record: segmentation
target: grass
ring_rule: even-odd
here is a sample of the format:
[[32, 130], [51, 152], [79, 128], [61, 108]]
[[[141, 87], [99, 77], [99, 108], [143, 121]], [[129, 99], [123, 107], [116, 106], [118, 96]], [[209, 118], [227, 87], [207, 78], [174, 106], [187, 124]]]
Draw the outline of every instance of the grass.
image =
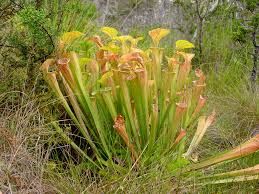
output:
[[48, 133], [43, 126], [43, 120], [40, 116], [38, 106], [32, 101], [28, 101], [23, 99], [17, 104], [10, 105], [11, 100], [7, 97], [13, 93], [9, 93], [4, 93], [0, 95], [0, 113], [1, 111], [0, 119], [0, 162], [0, 191], [3, 193], [41, 193], [53, 190], [52, 187], [45, 182], [44, 173], [44, 167], [47, 162], [47, 151], [44, 147], [42, 139], [44, 133]]
[[209, 76], [208, 83], [209, 88], [208, 95], [210, 99], [210, 103], [207, 107], [217, 107], [220, 117], [217, 123], [219, 129], [221, 129], [220, 135], [225, 139], [230, 141], [231, 145], [234, 145], [234, 141], [235, 142], [241, 141], [242, 138], [247, 138], [257, 131], [259, 126], [259, 97], [258, 92], [259, 88], [257, 88], [255, 92], [252, 92], [250, 88], [250, 82], [248, 78], [249, 72], [248, 68], [244, 67], [242, 63], [232, 61], [230, 66], [225, 68], [216, 74], [212, 72]]

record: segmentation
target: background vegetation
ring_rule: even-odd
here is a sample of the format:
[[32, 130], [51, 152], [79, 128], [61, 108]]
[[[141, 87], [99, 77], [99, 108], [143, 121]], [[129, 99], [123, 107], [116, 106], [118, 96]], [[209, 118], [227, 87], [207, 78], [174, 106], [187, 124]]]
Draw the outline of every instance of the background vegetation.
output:
[[[207, 87], [206, 94], [209, 98], [206, 113], [210, 112], [216, 107], [217, 121], [207, 132], [198, 153], [202, 156], [210, 156], [218, 151], [234, 147], [255, 135], [259, 133], [259, 97], [258, 70], [258, 2], [254, 0], [227, 1], [223, 0], [196, 0], [192, 1], [170, 0], [155, 1], [141, 0], [97, 0], [93, 1], [73, 0], [2, 0], [0, 4], [0, 130], [0, 191], [18, 193], [74, 193], [129, 192], [133, 193], [146, 192], [162, 193], [170, 192], [175, 185], [167, 174], [159, 171], [159, 167], [150, 172], [136, 173], [132, 171], [122, 176], [110, 173], [93, 174], [77, 153], [58, 136], [48, 124], [52, 120], [63, 120], [63, 126], [67, 126], [67, 116], [64, 110], [57, 102], [43, 80], [39, 68], [46, 59], [54, 56], [58, 43], [59, 36], [67, 31], [78, 30], [88, 35], [94, 35], [100, 26], [107, 25], [115, 27], [134, 36], [140, 36], [147, 37], [149, 30], [155, 27], [163, 27], [171, 29], [172, 33], [167, 41], [161, 41], [164, 47], [171, 48], [176, 39], [186, 39], [194, 43], [196, 47], [193, 68], [199, 67], [207, 74]], [[230, 193], [234, 191], [238, 193], [258, 193], [258, 184], [254, 180], [248, 183], [226, 184], [193, 188], [195, 192], [208, 193]], [[249, 158], [222, 166], [220, 170], [247, 167], [258, 163], [259, 158], [258, 153]], [[149, 41], [141, 41], [139, 46], [146, 49]]]

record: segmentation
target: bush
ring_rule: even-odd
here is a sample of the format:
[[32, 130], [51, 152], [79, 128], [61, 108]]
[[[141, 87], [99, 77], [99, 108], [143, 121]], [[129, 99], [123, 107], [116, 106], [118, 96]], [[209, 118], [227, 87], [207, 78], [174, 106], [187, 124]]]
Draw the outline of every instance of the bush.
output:
[[[37, 70], [42, 62], [55, 52], [57, 39], [63, 32], [73, 30], [79, 30], [88, 33], [88, 29], [94, 30], [93, 24], [92, 20], [96, 17], [96, 9], [92, 2], [84, 2], [80, 0], [67, 1], [47, 0], [42, 1], [27, 1], [9, 2], [3, 3], [3, 14], [5, 13], [9, 15], [0, 19], [3, 20], [3, 24], [0, 32], [2, 36], [0, 42], [0, 46], [4, 48], [0, 50], [0, 57], [4, 62], [1, 66], [6, 70], [3, 79], [5, 81], [5, 85], [0, 87], [3, 91], [12, 90], [24, 90], [31, 91], [37, 83], [36, 88], [40, 91], [42, 89], [37, 79], [39, 74]], [[9, 78], [16, 79], [13, 75], [17, 68], [23, 68], [27, 72], [24, 77], [20, 77], [22, 84], [13, 88], [11, 83], [8, 82]], [[11, 13], [9, 7], [13, 8]], [[75, 19], [78, 22], [74, 22]]]

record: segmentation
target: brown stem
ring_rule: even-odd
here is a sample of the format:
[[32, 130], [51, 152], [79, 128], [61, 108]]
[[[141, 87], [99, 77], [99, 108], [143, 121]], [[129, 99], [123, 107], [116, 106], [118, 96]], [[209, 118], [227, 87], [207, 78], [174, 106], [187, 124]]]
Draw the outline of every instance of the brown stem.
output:
[[255, 27], [252, 33], [252, 42], [254, 47], [253, 60], [253, 66], [250, 79], [251, 79], [251, 84], [252, 90], [254, 93], [255, 89], [257, 76], [257, 69], [258, 71], [257, 67], [258, 59], [259, 49], [259, 45], [257, 45], [256, 38], [256, 30], [257, 30]]
[[198, 41], [199, 56], [200, 63], [202, 60], [202, 56], [203, 52], [202, 50], [202, 46], [203, 40], [202, 42], [203, 38], [203, 20], [204, 22], [203, 18], [199, 18], [199, 26]]
[[201, 15], [199, 8], [199, 0], [195, 0], [196, 10], [196, 12], [198, 20], [197, 24], [198, 30], [198, 46], [199, 54], [198, 59], [199, 57], [199, 62], [203, 61], [202, 60], [202, 52], [203, 54], [202, 50], [203, 30], [204, 16]]

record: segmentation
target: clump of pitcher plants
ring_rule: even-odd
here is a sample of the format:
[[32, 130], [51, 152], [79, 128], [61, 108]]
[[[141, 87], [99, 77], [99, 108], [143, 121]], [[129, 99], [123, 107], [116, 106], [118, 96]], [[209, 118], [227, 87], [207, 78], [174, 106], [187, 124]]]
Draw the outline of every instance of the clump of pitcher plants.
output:
[[[137, 170], [160, 162], [164, 158], [170, 158], [165, 166], [170, 170], [188, 174], [216, 164], [221, 164], [227, 161], [232, 161], [256, 152], [259, 148], [259, 134], [235, 148], [206, 159], [193, 158], [198, 147], [205, 133], [215, 119], [215, 111], [208, 116], [201, 116], [202, 110], [208, 98], [204, 95], [206, 77], [200, 68], [192, 71], [191, 61], [195, 54], [190, 52], [194, 45], [186, 40], [177, 40], [172, 56], [166, 56], [160, 40], [166, 37], [171, 31], [159, 28], [149, 32], [152, 42], [148, 50], [143, 50], [138, 47], [138, 43], [143, 37], [134, 38], [127, 35], [120, 35], [116, 29], [108, 27], [102, 28], [103, 36], [85, 37], [83, 33], [77, 32], [67, 32], [60, 38], [59, 47], [55, 58], [47, 59], [43, 64], [41, 68], [50, 87], [55, 93], [60, 102], [71, 119], [71, 125], [75, 125], [80, 132], [81, 137], [85, 139], [91, 154], [76, 142], [62, 129], [57, 122], [52, 123], [62, 138], [98, 169], [112, 168], [117, 169], [133, 167]], [[252, 180], [258, 179], [259, 165], [248, 168], [209, 176], [226, 180], [231, 176], [246, 180], [245, 176]], [[94, 55], [90, 56], [84, 56], [84, 52], [71, 52], [67, 49], [74, 41], [86, 42], [95, 44]]]

